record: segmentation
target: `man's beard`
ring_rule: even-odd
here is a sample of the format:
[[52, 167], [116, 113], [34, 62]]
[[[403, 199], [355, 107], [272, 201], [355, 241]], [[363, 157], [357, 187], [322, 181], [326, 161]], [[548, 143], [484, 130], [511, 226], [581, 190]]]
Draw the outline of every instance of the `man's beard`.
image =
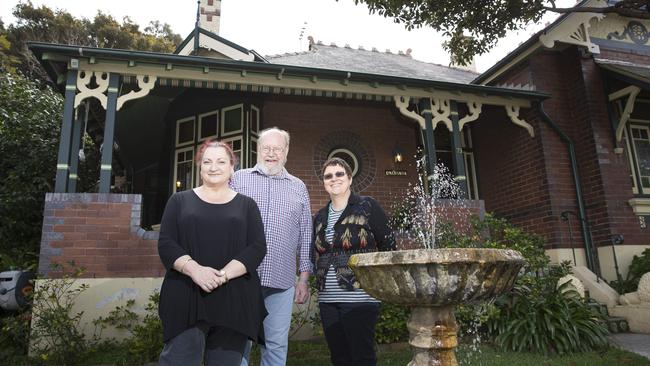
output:
[[286, 162], [286, 160], [281, 163], [271, 168], [270, 168], [266, 166], [264, 161], [259, 162], [259, 167], [265, 175], [270, 175], [272, 176], [280, 174], [282, 171]]

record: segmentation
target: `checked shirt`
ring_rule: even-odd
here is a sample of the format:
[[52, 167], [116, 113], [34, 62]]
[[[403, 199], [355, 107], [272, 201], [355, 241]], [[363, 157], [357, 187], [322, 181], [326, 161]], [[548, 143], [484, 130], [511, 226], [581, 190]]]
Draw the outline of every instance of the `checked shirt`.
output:
[[295, 285], [296, 277], [296, 259], [298, 255], [299, 272], [313, 272], [310, 257], [312, 222], [309, 197], [305, 184], [299, 179], [291, 175], [284, 168], [280, 174], [273, 176], [266, 175], [257, 166], [237, 171], [232, 178], [231, 185], [234, 190], [254, 199], [258, 206], [263, 220], [267, 245], [267, 254], [258, 268], [262, 286], [281, 289], [287, 289]]

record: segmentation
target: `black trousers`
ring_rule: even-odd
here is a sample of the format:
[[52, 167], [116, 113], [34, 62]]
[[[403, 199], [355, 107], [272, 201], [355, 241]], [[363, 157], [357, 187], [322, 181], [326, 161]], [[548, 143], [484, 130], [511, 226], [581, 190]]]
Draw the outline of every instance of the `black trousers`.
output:
[[201, 324], [187, 330], [165, 343], [159, 359], [159, 365], [164, 366], [198, 366], [202, 365], [207, 366], [239, 366], [241, 363], [243, 352], [248, 339], [245, 335], [225, 327], [209, 327]]
[[379, 303], [366, 303], [319, 303], [321, 319], [325, 336], [331, 355], [331, 361], [334, 366], [372, 366], [376, 365], [374, 334], [380, 307]]

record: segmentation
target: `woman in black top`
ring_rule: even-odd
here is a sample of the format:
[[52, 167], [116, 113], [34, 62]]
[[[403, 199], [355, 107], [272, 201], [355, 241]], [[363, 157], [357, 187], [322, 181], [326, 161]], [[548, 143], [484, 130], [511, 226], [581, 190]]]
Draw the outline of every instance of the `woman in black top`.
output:
[[200, 167], [202, 185], [194, 189], [176, 193], [169, 199], [162, 218], [158, 249], [162, 262], [167, 270], [161, 289], [159, 313], [163, 326], [163, 336], [165, 345], [160, 357], [160, 365], [239, 365], [248, 338], [263, 343], [262, 324], [266, 312], [261, 294], [260, 282], [256, 270], [266, 253], [266, 243], [260, 212], [253, 200], [230, 189], [228, 182], [234, 171], [235, 157], [229, 145], [216, 141], [207, 141], [198, 150], [196, 162]]
[[316, 260], [316, 283], [319, 293], [319, 308], [325, 336], [330, 352], [332, 364], [336, 366], [369, 366], [376, 365], [376, 357], [374, 349], [374, 330], [378, 318], [380, 303], [361, 288], [348, 264], [351, 254], [395, 249], [395, 241], [385, 213], [377, 201], [369, 197], [356, 195], [351, 192], [352, 172], [349, 166], [343, 159], [331, 158], [323, 165], [322, 176], [324, 187], [332, 200], [317, 213], [314, 219], [314, 252]]

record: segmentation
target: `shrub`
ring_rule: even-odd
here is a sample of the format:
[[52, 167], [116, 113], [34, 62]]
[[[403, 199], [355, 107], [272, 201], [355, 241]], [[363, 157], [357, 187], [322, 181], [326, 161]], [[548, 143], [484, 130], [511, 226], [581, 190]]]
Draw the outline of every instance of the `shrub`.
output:
[[614, 289], [621, 294], [637, 291], [639, 282], [643, 274], [650, 272], [650, 249], [645, 249], [641, 256], [634, 255], [627, 274], [626, 279], [617, 281], [612, 281], [611, 284]]
[[[162, 324], [158, 315], [158, 307], [160, 295], [158, 291], [154, 291], [149, 297], [149, 300], [145, 308], [145, 314], [142, 318], [137, 313], [132, 310], [135, 305], [135, 300], [128, 300], [125, 306], [119, 306], [112, 310], [106, 318], [101, 317], [93, 322], [103, 330], [110, 326], [130, 333], [129, 337], [120, 343], [120, 347], [126, 350], [126, 354], [121, 356], [120, 363], [126, 365], [140, 365], [147, 362], [155, 362], [158, 358], [163, 347], [163, 335]], [[112, 343], [109, 339], [108, 344]]]
[[601, 315], [589, 307], [575, 291], [569, 289], [567, 283], [557, 288], [558, 279], [571, 272], [568, 264], [552, 267], [543, 247], [543, 238], [526, 232], [502, 219], [487, 213], [483, 221], [473, 216], [471, 220], [471, 231], [467, 233], [456, 231], [452, 225], [444, 224], [439, 226], [438, 244], [442, 247], [477, 247], [507, 249], [513, 249], [521, 252], [527, 262], [512, 291], [501, 296], [493, 304], [464, 305], [459, 307], [455, 312], [461, 335], [480, 336], [488, 336], [500, 346], [517, 351], [536, 351], [546, 353], [563, 353], [588, 350], [607, 345], [607, 329]]
[[526, 260], [526, 271], [537, 271], [547, 266], [550, 261], [543, 248], [544, 241], [542, 237], [525, 231], [513, 225], [506, 220], [488, 213], [482, 220], [475, 216], [470, 217], [471, 230], [466, 233], [455, 229], [454, 225], [447, 223], [440, 223], [437, 228], [438, 234], [436, 241], [437, 247], [472, 248], [484, 248], [511, 249], [519, 251]]
[[405, 306], [395, 305], [383, 302], [382, 304], [375, 331], [375, 341], [380, 344], [400, 342], [408, 340], [408, 335], [407, 322], [410, 315], [410, 309]]
[[29, 364], [27, 355], [29, 344], [29, 340], [31, 313], [30, 309], [26, 309], [15, 313], [3, 313], [0, 319], [0, 364], [5, 365], [24, 365]]
[[[41, 280], [38, 287], [34, 293], [34, 301], [32, 311], [33, 316], [31, 326], [30, 342], [32, 347], [31, 351], [41, 363], [57, 365], [80, 365], [84, 363], [86, 357], [96, 343], [96, 339], [86, 339], [79, 326], [83, 312], [72, 313], [72, 308], [77, 297], [89, 287], [85, 284], [76, 287], [75, 280], [83, 274], [83, 269], [75, 268], [71, 274], [64, 274], [62, 278]], [[58, 270], [61, 266], [55, 265], [53, 270]]]
[[491, 336], [499, 346], [514, 351], [530, 351], [559, 354], [588, 351], [606, 346], [608, 331], [601, 314], [587, 305], [576, 291], [572, 289], [569, 282], [557, 285], [559, 279], [570, 272], [568, 263], [550, 269], [546, 275], [527, 274], [521, 277], [511, 293], [498, 299], [496, 305], [501, 311], [487, 322]]
[[51, 157], [56, 157], [62, 112], [63, 99], [56, 91], [20, 76], [21, 75], [0, 74], [0, 152], [0, 218], [0, 268], [16, 267], [21, 268], [32, 268], [37, 261], [43, 215], [43, 208], [45, 192], [52, 192], [56, 168]]

